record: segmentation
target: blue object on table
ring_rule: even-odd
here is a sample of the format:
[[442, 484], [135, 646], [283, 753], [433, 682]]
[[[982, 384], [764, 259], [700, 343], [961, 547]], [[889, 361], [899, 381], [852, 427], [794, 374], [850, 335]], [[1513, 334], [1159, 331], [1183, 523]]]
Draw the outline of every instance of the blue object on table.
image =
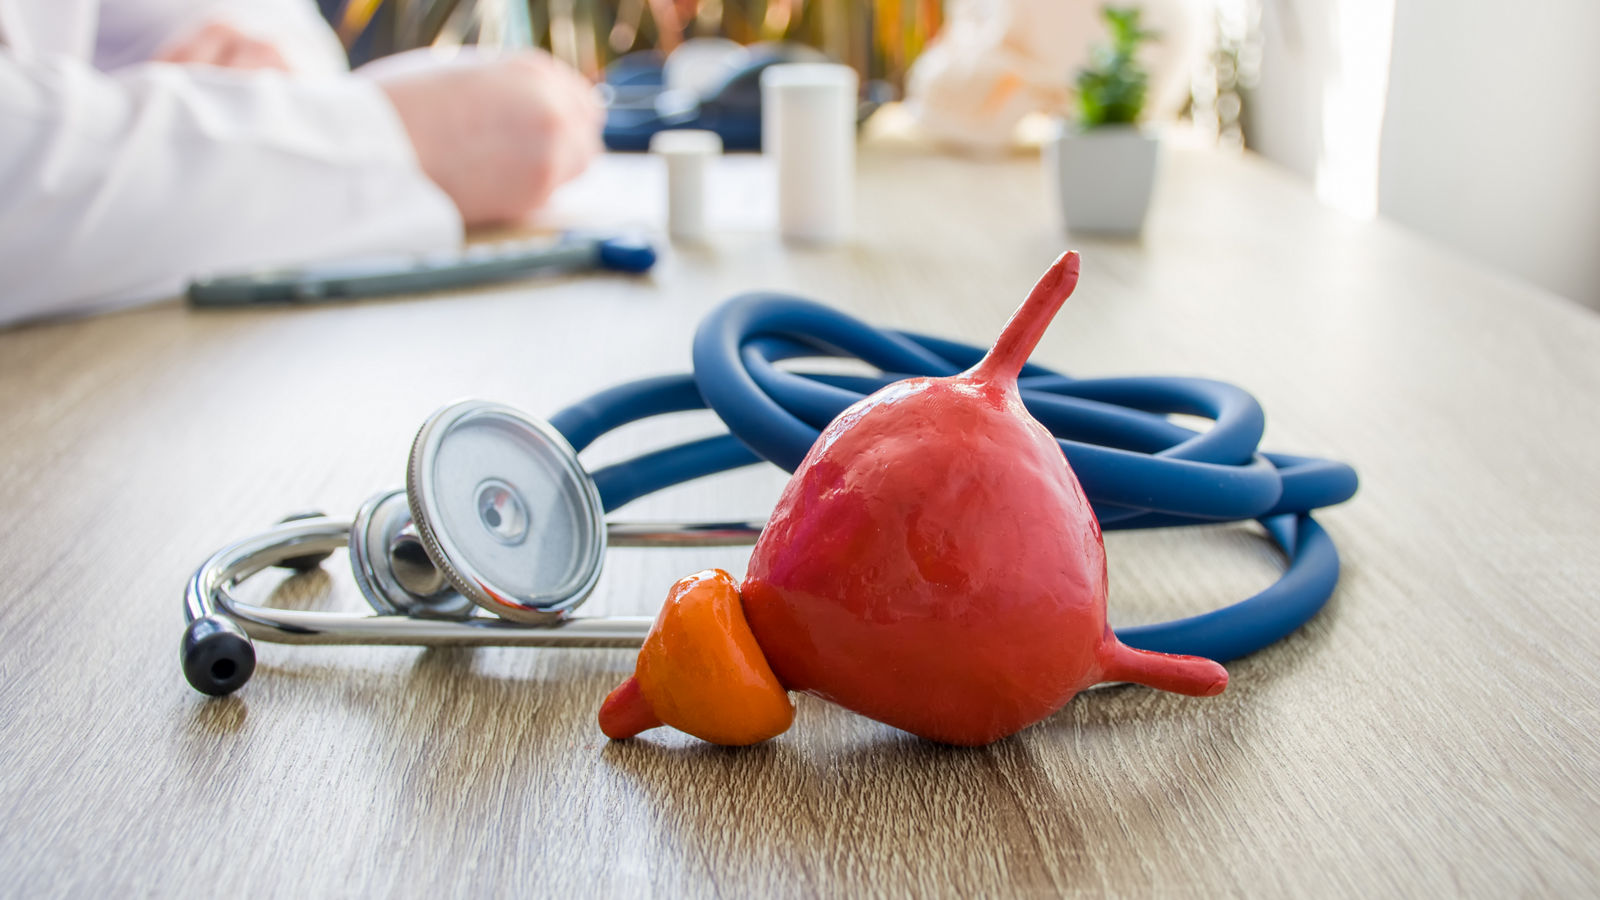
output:
[[655, 132], [672, 129], [696, 129], [713, 131], [721, 137], [724, 149], [758, 151], [761, 147], [761, 72], [773, 64], [826, 61], [826, 57], [814, 48], [788, 43], [753, 45], [722, 79], [699, 95], [665, 88], [663, 77], [664, 57], [657, 51], [643, 51], [621, 57], [607, 68], [605, 88], [607, 115], [603, 136], [606, 148], [616, 151], [646, 151]]
[[445, 253], [401, 256], [349, 261], [196, 280], [187, 287], [190, 305], [198, 307], [229, 307], [305, 303], [443, 290], [526, 277], [539, 271], [601, 269], [637, 274], [649, 270], [657, 260], [654, 246], [639, 238], [567, 234], [556, 240], [511, 241], [492, 245], [476, 245]]
[[[1343, 502], [1355, 494], [1358, 482], [1353, 468], [1334, 461], [1258, 451], [1266, 420], [1258, 401], [1239, 387], [1207, 379], [1175, 377], [1071, 378], [1029, 363], [1018, 380], [1026, 407], [1056, 436], [1106, 531], [1258, 520], [1291, 561], [1277, 583], [1247, 600], [1191, 618], [1116, 630], [1120, 639], [1135, 648], [1231, 660], [1281, 640], [1321, 610], [1339, 580], [1339, 560], [1332, 540], [1310, 515], [1314, 509]], [[673, 485], [764, 460], [793, 472], [827, 424], [860, 398], [906, 376], [952, 376], [979, 362], [985, 349], [914, 333], [881, 330], [820, 304], [781, 294], [755, 293], [733, 298], [702, 321], [693, 344], [694, 373], [621, 384], [551, 417], [550, 422], [578, 451], [621, 424], [669, 412], [706, 408], [716, 412], [730, 433], [667, 448], [592, 473], [605, 510]], [[795, 372], [775, 366], [781, 360], [820, 356], [856, 357], [882, 370], [882, 375], [862, 376]], [[1169, 420], [1172, 413], [1212, 418], [1212, 427], [1199, 432]]]

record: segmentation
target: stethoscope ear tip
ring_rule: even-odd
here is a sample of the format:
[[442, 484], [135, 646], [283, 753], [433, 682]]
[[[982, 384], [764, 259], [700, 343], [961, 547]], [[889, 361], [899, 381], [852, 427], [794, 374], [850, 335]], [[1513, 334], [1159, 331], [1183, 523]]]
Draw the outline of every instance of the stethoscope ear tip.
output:
[[221, 696], [231, 693], [244, 685], [252, 675], [255, 665], [255, 655], [252, 641], [237, 623], [219, 616], [205, 616], [191, 622], [184, 631], [180, 652], [182, 668], [188, 682], [198, 691], [213, 696]]

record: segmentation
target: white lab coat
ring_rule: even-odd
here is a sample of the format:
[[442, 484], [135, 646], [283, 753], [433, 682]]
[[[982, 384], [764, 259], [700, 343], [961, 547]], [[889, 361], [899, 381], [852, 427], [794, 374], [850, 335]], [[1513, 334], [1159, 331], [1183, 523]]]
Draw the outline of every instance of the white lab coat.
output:
[[[197, 274], [387, 252], [440, 250], [459, 244], [463, 225], [451, 201], [421, 171], [402, 125], [383, 91], [364, 78], [347, 73], [338, 43], [308, 0], [0, 0], [0, 326], [36, 318], [96, 310], [174, 296]], [[219, 19], [275, 44], [294, 69], [293, 75], [145, 62], [169, 42], [206, 21]]]

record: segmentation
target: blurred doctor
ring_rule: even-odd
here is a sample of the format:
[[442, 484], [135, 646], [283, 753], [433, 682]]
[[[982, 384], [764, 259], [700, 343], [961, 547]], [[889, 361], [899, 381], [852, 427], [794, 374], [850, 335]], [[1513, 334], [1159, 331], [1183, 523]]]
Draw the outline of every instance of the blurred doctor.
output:
[[470, 55], [441, 63], [422, 50], [349, 73], [336, 38], [308, 0], [0, 0], [0, 326], [34, 318], [104, 309], [172, 296], [199, 273], [391, 252], [441, 250], [459, 244], [464, 226], [513, 221], [529, 214], [598, 152], [602, 113], [583, 77], [543, 53], [527, 53], [497, 59]]

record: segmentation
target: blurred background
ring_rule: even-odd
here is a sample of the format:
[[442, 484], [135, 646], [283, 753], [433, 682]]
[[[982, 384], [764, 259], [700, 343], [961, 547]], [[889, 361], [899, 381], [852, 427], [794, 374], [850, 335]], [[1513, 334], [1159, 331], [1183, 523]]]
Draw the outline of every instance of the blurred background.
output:
[[[1385, 217], [1555, 292], [1600, 309], [1600, 101], [1600, 1], [1534, 0], [1521, 4], [1468, 0], [1154, 0], [1139, 4], [1163, 37], [1153, 50], [1150, 118], [1182, 123], [1206, 140], [1256, 151], [1312, 184], [1322, 200], [1357, 218]], [[1105, 34], [1093, 0], [675, 0], [320, 0], [324, 14], [338, 27], [355, 64], [414, 47], [468, 43], [542, 47], [597, 79], [617, 57], [644, 50], [670, 51], [688, 38], [716, 36], [744, 44], [784, 39], [809, 45], [902, 92], [914, 65], [953, 26], [1004, 30], [1032, 8], [1051, 29], [1014, 29], [996, 39], [1004, 46], [1030, 43], [1036, 61], [1058, 49], [1062, 66], [1031, 77], [1060, 81], [1062, 107], [1070, 96], [1071, 70]]]
[[908, 66], [944, 21], [945, 0], [616, 0], [327, 0], [319, 0], [324, 13], [340, 30], [355, 64], [402, 50], [434, 44], [470, 42], [542, 47], [590, 76], [598, 78], [604, 66], [626, 53], [651, 49], [669, 52], [690, 37], [722, 37], [744, 44], [785, 39], [810, 45], [856, 67], [864, 76], [900, 83]]

